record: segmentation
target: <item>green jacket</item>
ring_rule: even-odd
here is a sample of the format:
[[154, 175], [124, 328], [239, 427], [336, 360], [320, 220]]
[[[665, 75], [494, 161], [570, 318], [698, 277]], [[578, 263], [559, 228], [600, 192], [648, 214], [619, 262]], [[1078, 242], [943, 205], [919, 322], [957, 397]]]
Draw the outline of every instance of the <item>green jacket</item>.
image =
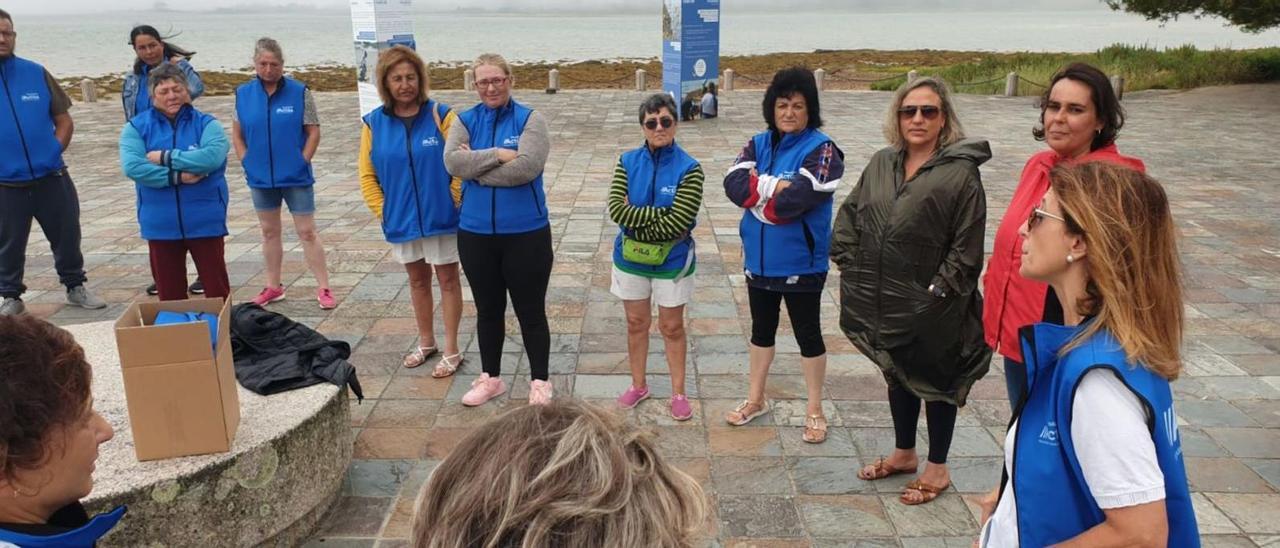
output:
[[[851, 342], [882, 369], [888, 383], [905, 387], [922, 399], [963, 405], [971, 385], [988, 371], [991, 351], [982, 338], [982, 297], [977, 288], [984, 258], [986, 201], [978, 167], [992, 156], [985, 140], [967, 139], [938, 150], [908, 182], [904, 180], [905, 153], [890, 147], [875, 153], [858, 182], [838, 211], [829, 254], [841, 272], [841, 328]], [[931, 284], [946, 294], [939, 298], [929, 292]]]

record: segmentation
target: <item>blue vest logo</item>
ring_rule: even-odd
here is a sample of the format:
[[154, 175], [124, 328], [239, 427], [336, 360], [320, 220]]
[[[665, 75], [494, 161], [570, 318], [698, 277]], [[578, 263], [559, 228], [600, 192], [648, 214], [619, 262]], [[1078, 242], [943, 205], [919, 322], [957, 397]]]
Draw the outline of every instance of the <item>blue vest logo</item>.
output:
[[421, 140], [421, 147], [432, 147], [439, 146], [439, 140], [434, 136], [430, 136]]
[[513, 135], [505, 138], [502, 143], [502, 147], [518, 147], [520, 135]]
[[40, 96], [38, 92], [26, 92], [21, 97], [22, 102], [37, 102], [41, 100]]
[[1057, 446], [1059, 445], [1059, 439], [1057, 426], [1055, 421], [1049, 421], [1042, 429], [1038, 439], [1039, 442], [1046, 445]]
[[676, 185], [671, 185], [669, 186], [664, 186], [659, 189], [660, 193], [665, 196], [670, 196], [675, 194], [676, 190]]
[[285, 105], [283, 106], [277, 107], [276, 112], [278, 114], [294, 114], [294, 107], [291, 105]]
[[1177, 418], [1172, 405], [1161, 413], [1161, 419], [1164, 427], [1166, 440], [1169, 446], [1176, 448], [1176, 454], [1181, 454], [1182, 450], [1180, 443], [1180, 436], [1177, 425]]

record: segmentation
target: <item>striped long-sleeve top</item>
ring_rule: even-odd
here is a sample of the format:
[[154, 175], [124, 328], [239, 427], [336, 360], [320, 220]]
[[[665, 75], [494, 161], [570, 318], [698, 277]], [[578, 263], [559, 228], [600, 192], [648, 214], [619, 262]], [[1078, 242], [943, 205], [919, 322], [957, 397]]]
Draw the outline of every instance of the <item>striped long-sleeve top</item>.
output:
[[608, 210], [611, 220], [623, 228], [632, 231], [631, 236], [640, 241], [653, 242], [674, 240], [686, 234], [692, 227], [702, 202], [704, 175], [700, 166], [696, 166], [687, 173], [681, 181], [675, 193], [672, 206], [668, 207], [638, 206], [631, 205], [628, 200], [628, 175], [620, 159], [615, 168], [608, 199]]

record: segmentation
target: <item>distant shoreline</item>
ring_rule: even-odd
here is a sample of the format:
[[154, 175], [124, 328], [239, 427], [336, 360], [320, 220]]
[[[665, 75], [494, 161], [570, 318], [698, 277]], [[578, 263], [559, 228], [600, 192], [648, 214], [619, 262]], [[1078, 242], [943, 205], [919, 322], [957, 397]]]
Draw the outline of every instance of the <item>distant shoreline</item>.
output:
[[[794, 65], [826, 70], [826, 90], [894, 89], [913, 68], [922, 74], [941, 74], [961, 91], [971, 93], [994, 93], [1003, 91], [1004, 82], [982, 83], [995, 77], [1001, 80], [1007, 72], [1020, 72], [1028, 81], [1019, 94], [1039, 94], [1035, 81], [1046, 81], [1056, 68], [1072, 60], [1090, 61], [1127, 77], [1130, 90], [1157, 88], [1185, 88], [1210, 85], [1280, 80], [1280, 48], [1199, 51], [1191, 49], [1157, 51], [1139, 47], [1116, 45], [1094, 53], [1050, 53], [925, 50], [821, 50], [804, 53], [780, 53], [720, 57], [720, 70], [734, 69], [736, 89], [763, 89], [775, 71]], [[561, 89], [634, 89], [636, 70], [646, 70], [647, 90], [661, 89], [662, 65], [658, 59], [617, 59], [574, 62], [544, 62], [512, 64], [517, 89], [544, 90], [548, 85], [548, 70], [558, 68]], [[355, 67], [341, 65], [291, 67], [288, 72], [316, 91], [355, 91]], [[230, 95], [236, 87], [254, 76], [247, 66], [242, 70], [200, 70], [208, 96]], [[60, 83], [74, 98], [81, 99], [80, 82], [86, 78], [93, 81], [100, 99], [119, 94], [125, 73], [91, 77], [75, 76], [58, 78]], [[465, 63], [454, 62], [429, 67], [431, 89], [462, 89]], [[1218, 71], [1195, 79], [1169, 77], [1169, 72], [1203, 70], [1202, 64]]]

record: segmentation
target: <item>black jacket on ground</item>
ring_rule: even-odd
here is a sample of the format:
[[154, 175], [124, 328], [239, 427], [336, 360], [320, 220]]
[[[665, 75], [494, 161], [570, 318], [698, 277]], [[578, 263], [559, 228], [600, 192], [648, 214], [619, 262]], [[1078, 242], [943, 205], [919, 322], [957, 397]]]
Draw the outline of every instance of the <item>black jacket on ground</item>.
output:
[[261, 395], [268, 395], [328, 382], [342, 387], [349, 386], [358, 399], [363, 401], [363, 393], [354, 367], [346, 360], [351, 354], [350, 344], [342, 341], [331, 341], [308, 327], [279, 314], [268, 311], [252, 303], [241, 303], [231, 309], [231, 333], [235, 372], [238, 382], [247, 389]]

